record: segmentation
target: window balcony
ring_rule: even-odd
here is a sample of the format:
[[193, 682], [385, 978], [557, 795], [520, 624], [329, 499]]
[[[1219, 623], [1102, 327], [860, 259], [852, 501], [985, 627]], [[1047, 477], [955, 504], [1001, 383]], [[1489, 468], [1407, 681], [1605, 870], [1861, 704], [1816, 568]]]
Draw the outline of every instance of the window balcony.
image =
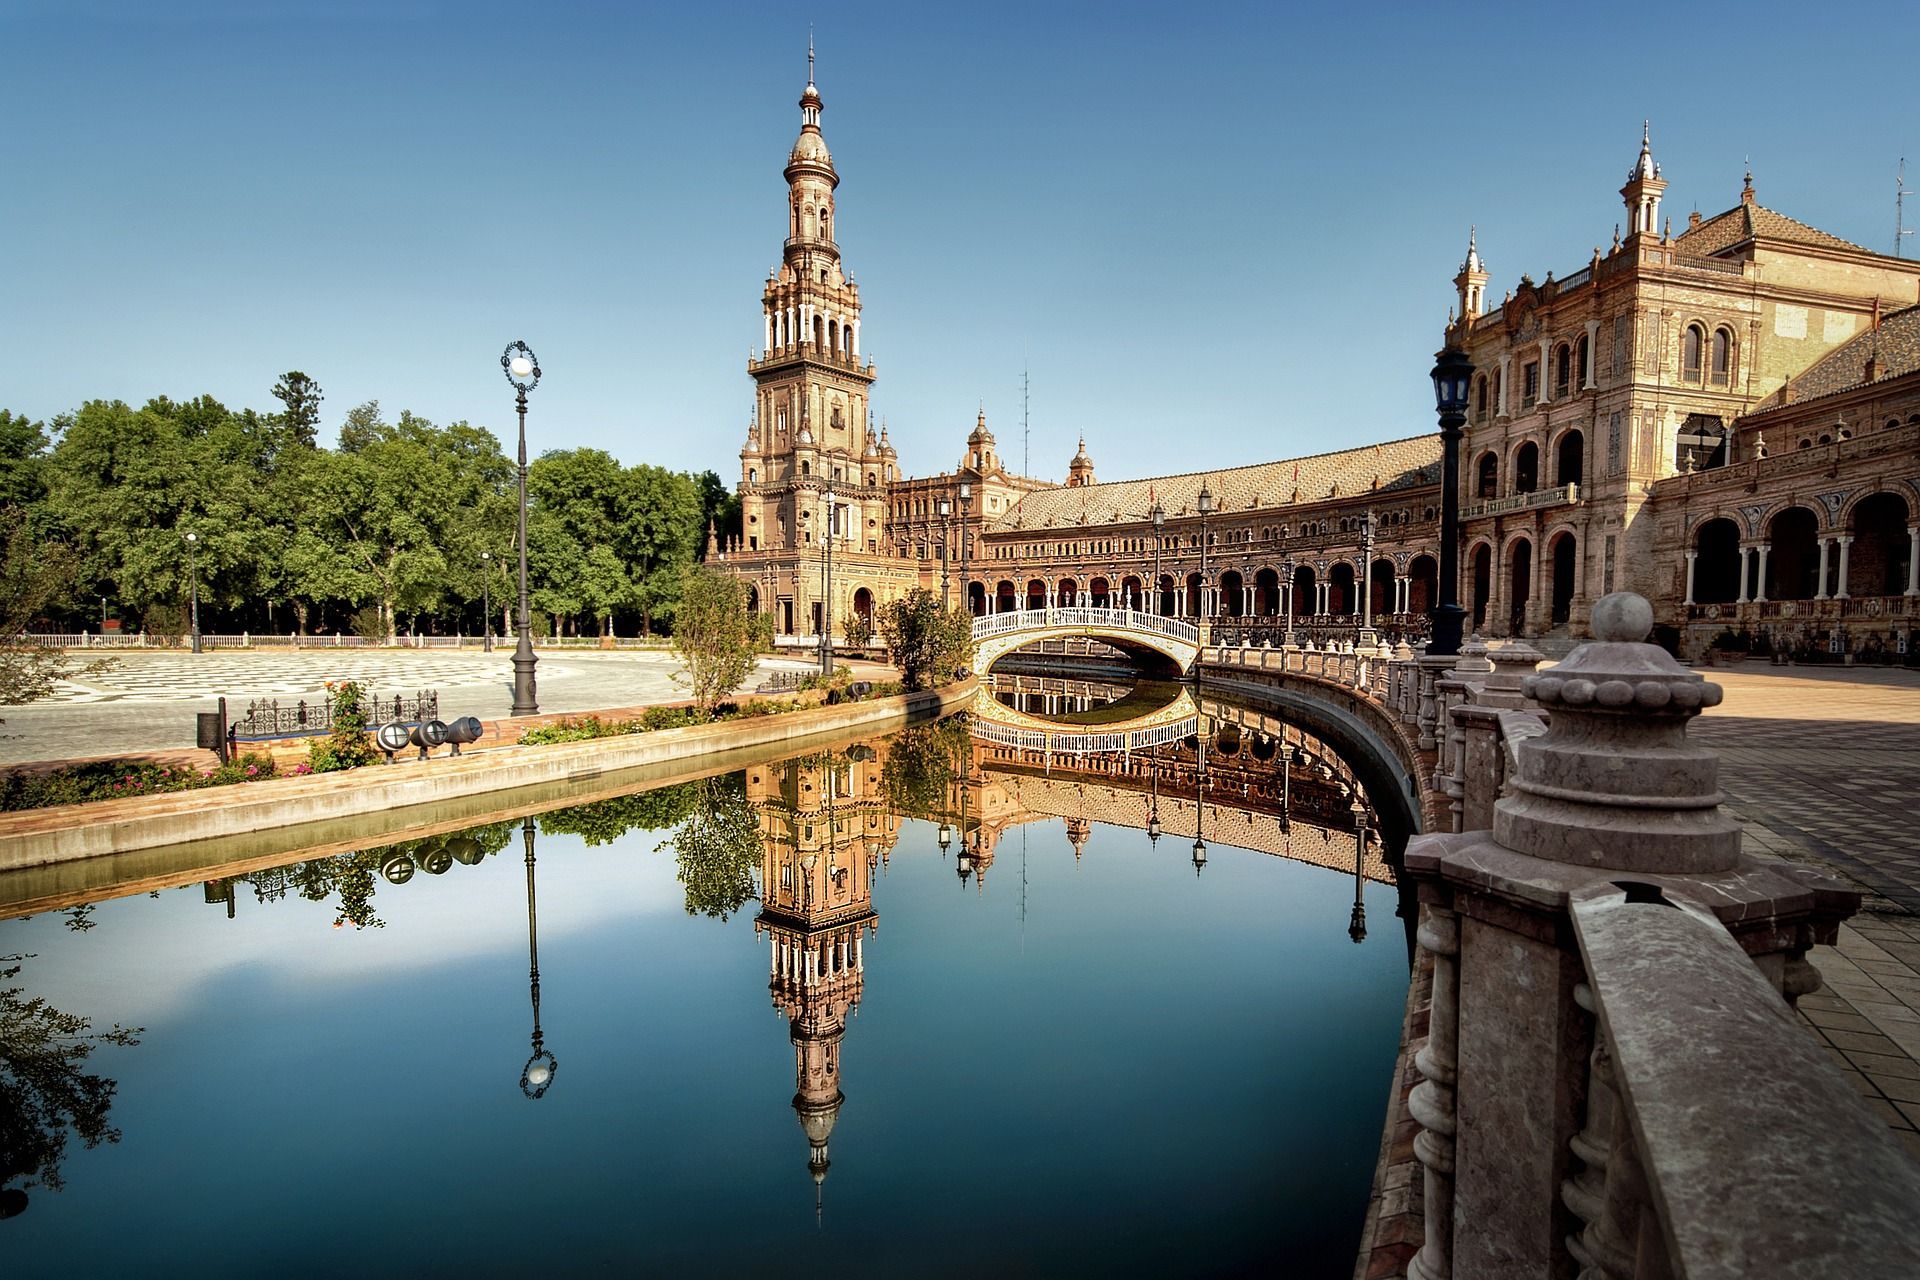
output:
[[1481, 501], [1465, 508], [1461, 513], [1461, 518], [1466, 519], [1573, 504], [1580, 500], [1579, 483], [1570, 484]]

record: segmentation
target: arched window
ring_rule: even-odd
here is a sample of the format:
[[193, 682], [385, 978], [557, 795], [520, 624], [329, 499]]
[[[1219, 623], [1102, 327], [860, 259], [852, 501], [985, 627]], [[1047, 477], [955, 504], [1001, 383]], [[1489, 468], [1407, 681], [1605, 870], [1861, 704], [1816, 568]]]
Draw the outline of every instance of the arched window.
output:
[[1584, 388], [1589, 382], [1590, 346], [1588, 338], [1583, 334], [1576, 342], [1574, 350], [1574, 389]]
[[1711, 384], [1718, 387], [1728, 387], [1731, 381], [1732, 339], [1731, 333], [1724, 328], [1714, 330], [1711, 343]]
[[1498, 496], [1498, 456], [1490, 452], [1483, 455], [1478, 463], [1477, 480], [1475, 492], [1477, 497], [1485, 501]]
[[1569, 392], [1572, 366], [1571, 349], [1563, 343], [1554, 352], [1554, 375], [1555, 398], [1564, 398]]
[[810, 462], [802, 461], [801, 466], [801, 475], [810, 475]]
[[1513, 485], [1515, 493], [1532, 493], [1538, 488], [1539, 462], [1539, 446], [1531, 441], [1526, 441], [1517, 449], [1514, 458]]
[[1703, 349], [1705, 340], [1704, 330], [1697, 323], [1687, 326], [1683, 337], [1682, 358], [1682, 377], [1689, 381], [1700, 381], [1702, 374]]
[[1475, 396], [1475, 421], [1484, 421], [1487, 415], [1489, 390], [1487, 377], [1483, 375], [1476, 379]]
[[749, 485], [757, 483], [757, 469], [750, 468], [748, 472], [748, 481]]

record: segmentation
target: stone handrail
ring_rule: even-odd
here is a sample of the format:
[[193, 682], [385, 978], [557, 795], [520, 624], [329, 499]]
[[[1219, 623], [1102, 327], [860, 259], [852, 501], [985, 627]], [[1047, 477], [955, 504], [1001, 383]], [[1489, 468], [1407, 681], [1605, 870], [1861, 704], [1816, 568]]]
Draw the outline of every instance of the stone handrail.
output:
[[1601, 1279], [1920, 1274], [1920, 1233], [1912, 1228], [1920, 1171], [1792, 1015], [1791, 1002], [1820, 984], [1807, 950], [1831, 941], [1860, 896], [1808, 870], [1744, 855], [1739, 822], [1720, 810], [1715, 756], [1686, 742], [1685, 724], [1721, 692], [1645, 642], [1653, 613], [1639, 597], [1613, 595], [1595, 604], [1592, 642], [1548, 669], [1523, 644], [1494, 650], [1471, 640], [1456, 658], [1419, 658], [1411, 695], [1422, 736], [1434, 736], [1436, 785], [1449, 799], [1453, 831], [1414, 837], [1402, 861], [1422, 905], [1417, 937], [1433, 981], [1426, 1039], [1406, 1045], [1422, 1078], [1403, 1104], [1420, 1129], [1412, 1150], [1424, 1169], [1422, 1246], [1406, 1273], [1421, 1280], [1489, 1274], [1577, 1274]]
[[1503, 497], [1485, 500], [1467, 507], [1461, 513], [1463, 518], [1571, 504], [1579, 502], [1580, 488], [1578, 482], [1512, 494]]

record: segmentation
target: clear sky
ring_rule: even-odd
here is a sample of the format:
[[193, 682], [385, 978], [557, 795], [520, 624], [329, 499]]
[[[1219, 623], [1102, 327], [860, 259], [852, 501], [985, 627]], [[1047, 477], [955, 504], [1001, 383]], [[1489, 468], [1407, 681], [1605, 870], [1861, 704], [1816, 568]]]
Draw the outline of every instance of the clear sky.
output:
[[[1031, 369], [1032, 470], [1060, 478], [1082, 431], [1104, 479], [1230, 465], [1430, 430], [1430, 365], [1472, 222], [1499, 295], [1525, 272], [1568, 274], [1610, 238], [1646, 116], [1675, 224], [1733, 205], [1749, 155], [1762, 203], [1884, 253], [1892, 250], [1896, 159], [1909, 155], [1920, 188], [1920, 119], [1910, 88], [1920, 6], [1751, 3], [1692, 10], [1573, 5], [1028, 3], [838, 4], [814, 12], [825, 132], [841, 176], [839, 241], [864, 298], [863, 347], [880, 369], [873, 401], [914, 474], [953, 467], [978, 404], [1018, 465], [1023, 364]], [[758, 291], [785, 235], [782, 168], [798, 127], [808, 13], [794, 4], [457, 3], [452, 0], [0, 0], [0, 223], [7, 263], [0, 287], [0, 405], [44, 418], [95, 397], [195, 396], [270, 409], [274, 377], [297, 367], [323, 384], [326, 438], [358, 401], [511, 431], [511, 395], [496, 362], [508, 340], [531, 343], [546, 369], [529, 417], [533, 449], [582, 445], [734, 479], [752, 398], [743, 362], [762, 336]]]

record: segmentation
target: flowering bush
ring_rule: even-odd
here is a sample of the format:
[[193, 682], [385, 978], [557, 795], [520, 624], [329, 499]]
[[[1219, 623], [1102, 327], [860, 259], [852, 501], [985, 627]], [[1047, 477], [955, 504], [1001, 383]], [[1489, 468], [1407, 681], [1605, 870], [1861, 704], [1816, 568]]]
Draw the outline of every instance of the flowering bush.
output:
[[327, 737], [313, 741], [309, 747], [309, 772], [321, 772], [344, 770], [370, 764], [379, 758], [378, 748], [367, 728], [363, 686], [357, 681], [327, 682], [327, 688], [332, 705], [333, 732]]

